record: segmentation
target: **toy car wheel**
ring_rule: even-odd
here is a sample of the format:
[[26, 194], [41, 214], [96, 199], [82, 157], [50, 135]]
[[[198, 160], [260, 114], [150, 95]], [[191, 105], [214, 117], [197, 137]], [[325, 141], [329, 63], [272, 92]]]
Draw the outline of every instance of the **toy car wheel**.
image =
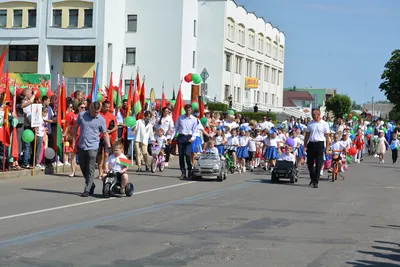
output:
[[230, 169], [231, 174], [234, 174], [235, 173], [235, 169], [236, 168], [232, 167]]
[[151, 163], [151, 172], [154, 173], [156, 172], [156, 166], [157, 168], [156, 163], [156, 161], [153, 159]]
[[295, 183], [295, 178], [293, 174], [291, 174], [289, 175], [290, 181], [290, 183]]
[[271, 177], [271, 182], [274, 183], [279, 182], [277, 180], [276, 173], [274, 172], [272, 172]]
[[226, 180], [227, 178], [227, 174], [226, 170], [223, 174], [223, 180]]
[[104, 198], [110, 198], [111, 196], [111, 184], [108, 183], [104, 185], [103, 190], [103, 194]]
[[131, 197], [133, 195], [134, 191], [134, 185], [132, 183], [128, 183], [125, 187], [125, 193], [127, 197]]
[[217, 177], [217, 181], [220, 182], [224, 181], [223, 180], [223, 174], [221, 171], [220, 173]]

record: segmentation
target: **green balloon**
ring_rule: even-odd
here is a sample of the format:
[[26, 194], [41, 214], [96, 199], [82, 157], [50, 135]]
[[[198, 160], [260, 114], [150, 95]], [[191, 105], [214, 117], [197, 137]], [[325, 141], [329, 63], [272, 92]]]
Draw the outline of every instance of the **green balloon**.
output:
[[233, 115], [236, 113], [232, 110], [228, 110], [227, 114], [228, 112], [228, 115]]
[[352, 118], [353, 121], [356, 121], [357, 119], [356, 115], [355, 117], [354, 115]]
[[348, 116], [348, 114], [344, 114], [343, 118], [344, 116], [345, 120]]
[[40, 97], [46, 96], [47, 92], [47, 88], [43, 87], [40, 87], [39, 89], [40, 93]]
[[199, 108], [199, 104], [196, 102], [192, 102], [192, 110], [197, 110]]
[[127, 127], [131, 128], [135, 126], [136, 124], [136, 119], [134, 118], [135, 117], [129, 116], [125, 118], [124, 123]]
[[370, 126], [367, 130], [372, 134], [373, 134], [373, 128], [371, 127]]
[[14, 86], [10, 86], [9, 88], [10, 90], [10, 94], [13, 95], [14, 95], [15, 87]]
[[205, 117], [204, 117], [200, 119], [200, 122], [205, 125], [206, 124], [208, 123], [208, 119]]
[[97, 96], [97, 102], [102, 102], [103, 97], [101, 93], [98, 93]]
[[171, 100], [170, 102], [174, 107], [176, 103], [176, 101], [175, 100]]
[[34, 139], [34, 132], [33, 134], [32, 130], [27, 129], [23, 131], [22, 136], [22, 140], [26, 143], [31, 143]]
[[145, 102], [145, 103], [149, 104], [150, 102], [150, 100], [148, 98]]
[[122, 96], [122, 101], [127, 100], [128, 100], [128, 94], [126, 94]]
[[354, 134], [354, 130], [352, 128], [350, 131], [350, 134]]
[[200, 75], [196, 74], [192, 74], [192, 82], [196, 84], [200, 84], [202, 80], [201, 79]]

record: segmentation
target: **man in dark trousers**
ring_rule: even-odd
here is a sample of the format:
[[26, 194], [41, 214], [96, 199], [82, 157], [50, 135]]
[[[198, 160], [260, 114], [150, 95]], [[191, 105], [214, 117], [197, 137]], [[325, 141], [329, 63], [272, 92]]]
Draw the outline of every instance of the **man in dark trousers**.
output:
[[186, 161], [188, 173], [188, 177], [191, 178], [192, 174], [192, 165], [190, 156], [191, 152], [191, 145], [194, 140], [198, 134], [198, 127], [199, 123], [197, 118], [191, 115], [192, 111], [192, 108], [190, 104], [186, 104], [184, 110], [185, 108], [185, 114], [180, 116], [177, 120], [175, 126], [175, 133], [178, 133], [177, 142], [178, 142], [179, 158], [179, 162], [181, 173], [180, 179], [186, 179], [186, 170], [185, 161]]
[[[320, 171], [322, 167], [323, 161], [323, 153], [325, 149], [327, 155], [329, 150], [330, 144], [330, 128], [327, 122], [323, 121], [321, 118], [320, 109], [313, 109], [312, 114], [313, 120], [309, 122], [307, 126], [306, 133], [304, 141], [304, 152], [307, 153], [307, 163], [310, 174], [311, 181], [310, 185], [313, 185], [314, 188], [318, 188], [318, 184], [320, 175]], [[315, 162], [315, 168], [314, 165], [314, 160]]]

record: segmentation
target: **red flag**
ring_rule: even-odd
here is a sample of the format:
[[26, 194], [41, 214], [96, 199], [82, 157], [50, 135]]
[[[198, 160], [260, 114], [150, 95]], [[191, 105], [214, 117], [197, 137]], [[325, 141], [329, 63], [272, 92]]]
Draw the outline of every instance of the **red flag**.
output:
[[5, 50], [3, 52], [0, 57], [0, 80], [2, 79], [4, 64], [6, 53], [7, 55], [8, 45]]
[[97, 71], [93, 70], [92, 82], [92, 86], [91, 91], [88, 97], [89, 100], [90, 98], [91, 102], [93, 102], [97, 101], [97, 99], [96, 99], [93, 101], [92, 96], [94, 89], [96, 77], [96, 72]]
[[[13, 128], [12, 136], [11, 153], [12, 158], [13, 156], [14, 161], [18, 161], [19, 156], [18, 145], [18, 139], [16, 127]], [[13, 118], [18, 118], [16, 111], [16, 93], [14, 93], [13, 100]]]
[[180, 88], [178, 92], [177, 98], [175, 104], [172, 115], [173, 120], [175, 123], [181, 114], [181, 109], [184, 108], [182, 105], [183, 102], [181, 88]]
[[136, 79], [136, 89], [137, 91], [139, 97], [141, 93], [141, 86], [139, 72], [137, 72]]
[[162, 94], [161, 109], [162, 109], [167, 106], [167, 103], [164, 91], [164, 86], [163, 86], [162, 90]]
[[131, 112], [132, 105], [133, 91], [133, 81], [131, 77], [130, 84], [128, 95], [127, 114], [126, 112], [126, 115], [127, 117], [130, 116]]
[[[143, 111], [144, 111], [146, 110], [144, 110], [145, 104], [145, 82], [143, 81], [140, 92], [140, 103]], [[144, 115], [144, 113], [142, 112], [141, 111], [138, 115], [138, 119], [143, 119]]]
[[[113, 112], [114, 108], [113, 93], [113, 73], [111, 72], [109, 87], [108, 94], [108, 100], [110, 103], [110, 112]], [[118, 96], [117, 98], [117, 103], [118, 101]]]
[[[9, 73], [7, 69], [6, 74], [6, 88], [4, 97], [3, 101], [3, 105], [4, 104], [8, 102], [11, 102], [10, 91], [9, 77]], [[16, 92], [15, 93], [16, 95]]]
[[133, 98], [133, 112], [137, 117], [139, 120], [139, 114], [142, 114], [142, 106], [141, 106], [139, 97], [138, 92], [138, 88], [135, 88]]

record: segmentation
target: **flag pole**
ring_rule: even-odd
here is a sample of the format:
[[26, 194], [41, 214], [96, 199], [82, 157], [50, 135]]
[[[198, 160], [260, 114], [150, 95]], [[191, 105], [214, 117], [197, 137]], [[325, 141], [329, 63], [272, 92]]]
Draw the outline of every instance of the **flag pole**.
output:
[[35, 174], [36, 162], [35, 163], [36, 159], [36, 149], [37, 143], [36, 145], [37, 141], [37, 133], [35, 128], [34, 135], [34, 149], [33, 153], [34, 151], [33, 156], [33, 167], [31, 173], [32, 178]]

